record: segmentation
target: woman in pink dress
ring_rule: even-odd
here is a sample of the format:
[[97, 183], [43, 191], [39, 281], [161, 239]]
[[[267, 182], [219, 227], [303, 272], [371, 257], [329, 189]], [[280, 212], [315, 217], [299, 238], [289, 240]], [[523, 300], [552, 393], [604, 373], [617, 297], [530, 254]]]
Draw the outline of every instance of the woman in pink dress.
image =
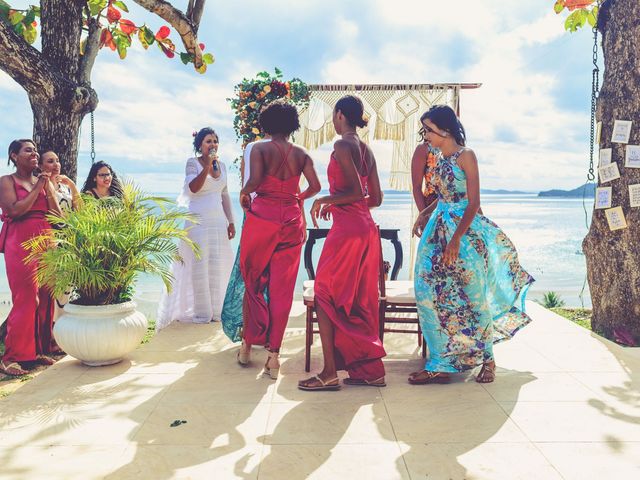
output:
[[[300, 127], [296, 107], [278, 100], [266, 106], [260, 114], [259, 121], [264, 132], [271, 135], [271, 142], [257, 143], [252, 148], [250, 161], [251, 167], [250, 176], [240, 195], [240, 201], [246, 213], [240, 244], [240, 268], [245, 284], [245, 310], [242, 342], [237, 361], [244, 366], [248, 364], [251, 345], [264, 345], [269, 351], [263, 374], [277, 380], [279, 369], [278, 355], [291, 308], [305, 230], [302, 208], [303, 201], [320, 191], [320, 184], [311, 159], [305, 150], [290, 143], [288, 137]], [[308, 181], [308, 188], [299, 194], [299, 184], [301, 173]], [[264, 289], [268, 289], [269, 301], [265, 302]], [[250, 194], [256, 192], [256, 197], [252, 200]]]
[[5, 255], [5, 262], [8, 281], [12, 296], [12, 308], [6, 320], [7, 329], [4, 354], [0, 363], [0, 371], [12, 376], [22, 375], [28, 372], [22, 366], [34, 362], [51, 366], [55, 361], [48, 355], [56, 353], [57, 346], [53, 340], [52, 333], [54, 306], [49, 288], [38, 285], [34, 277], [37, 265], [33, 263], [25, 264], [24, 260], [28, 253], [21, 244], [51, 228], [45, 216], [49, 211], [59, 214], [60, 210], [49, 173], [43, 172], [36, 176], [32, 174], [38, 166], [39, 155], [33, 140], [23, 139], [13, 141], [9, 147], [9, 160], [16, 168], [16, 173], [0, 177], [0, 204], [3, 224], [0, 234], [0, 249]]
[[356, 134], [356, 127], [364, 127], [368, 123], [363, 118], [363, 103], [356, 96], [345, 96], [337, 102], [333, 114], [335, 131], [343, 137], [335, 143], [328, 169], [330, 195], [316, 199], [311, 210], [312, 220], [317, 228], [317, 217], [333, 218], [333, 225], [326, 239], [318, 265], [314, 288], [317, 313], [325, 367], [318, 375], [298, 382], [301, 390], [336, 390], [340, 388], [336, 370], [347, 370], [350, 377], [344, 380], [344, 384], [370, 386], [385, 386], [385, 370], [381, 359], [386, 355], [379, 336], [378, 287], [381, 251], [378, 231], [368, 209], [381, 205], [382, 195], [374, 155]]

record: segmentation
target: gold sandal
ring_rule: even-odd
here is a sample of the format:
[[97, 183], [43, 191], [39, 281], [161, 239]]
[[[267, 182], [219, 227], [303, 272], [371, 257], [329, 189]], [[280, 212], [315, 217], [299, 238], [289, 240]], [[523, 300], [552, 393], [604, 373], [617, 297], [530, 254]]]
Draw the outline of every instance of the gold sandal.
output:
[[280, 366], [273, 368], [268, 367], [270, 360], [275, 360], [277, 363], [279, 356], [279, 352], [274, 352], [268, 351], [267, 358], [262, 374], [269, 377], [274, 380], [277, 380]]
[[413, 385], [438, 384], [446, 384], [450, 382], [450, 376], [448, 373], [440, 372], [433, 372], [424, 370], [423, 372], [417, 372], [414, 376], [413, 374], [408, 378], [408, 382]]
[[0, 370], [4, 373], [9, 376], [20, 376], [28, 374], [29, 372], [25, 370], [16, 362], [9, 363], [8, 365], [3, 362], [5, 361], [0, 361]]
[[494, 361], [492, 366], [487, 363], [483, 364], [480, 371], [476, 377], [476, 382], [481, 383], [491, 383], [495, 380], [495, 376], [496, 366]]
[[[338, 391], [341, 387], [338, 377], [325, 381], [320, 378], [318, 374], [314, 376], [309, 378], [298, 382], [298, 389], [306, 391]], [[315, 385], [311, 382], [317, 382]]]

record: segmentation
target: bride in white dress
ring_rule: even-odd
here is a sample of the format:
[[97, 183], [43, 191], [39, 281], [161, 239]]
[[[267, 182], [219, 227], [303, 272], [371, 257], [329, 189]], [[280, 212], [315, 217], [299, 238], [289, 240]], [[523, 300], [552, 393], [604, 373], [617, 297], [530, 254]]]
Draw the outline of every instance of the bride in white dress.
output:
[[225, 165], [218, 160], [217, 153], [219, 140], [215, 131], [209, 128], [203, 128], [196, 134], [193, 142], [197, 157], [189, 158], [186, 164], [186, 175], [182, 194], [179, 199], [179, 203], [198, 216], [199, 223], [185, 222], [185, 228], [190, 228], [189, 237], [200, 246], [200, 259], [196, 260], [190, 248], [185, 243], [178, 246], [185, 263], [176, 262], [172, 269], [174, 279], [172, 293], [164, 292], [158, 310], [156, 329], [160, 330], [174, 321], [201, 323], [220, 320], [224, 298], [233, 262], [233, 256], [230, 241], [235, 235], [235, 228], [230, 199], [227, 187], [227, 174]]

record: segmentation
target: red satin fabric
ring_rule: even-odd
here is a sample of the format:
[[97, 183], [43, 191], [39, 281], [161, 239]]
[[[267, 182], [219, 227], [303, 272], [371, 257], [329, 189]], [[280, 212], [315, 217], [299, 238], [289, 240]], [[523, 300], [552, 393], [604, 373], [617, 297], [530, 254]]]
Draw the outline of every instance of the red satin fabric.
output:
[[[297, 194], [300, 174], [282, 180], [270, 175], [265, 175], [264, 180], [256, 191], [257, 197], [253, 200], [244, 222], [240, 244], [240, 268], [245, 284], [245, 305], [248, 318], [247, 325], [243, 335], [247, 343], [254, 345], [264, 345], [274, 351], [278, 351], [281, 345], [291, 308], [303, 241], [304, 233], [302, 214]], [[268, 287], [269, 303], [265, 302], [263, 292]], [[287, 162], [284, 156], [283, 165]]]
[[[12, 295], [12, 308], [7, 318], [7, 332], [5, 342], [6, 349], [2, 359], [5, 364], [35, 360], [37, 354], [47, 354], [57, 348], [52, 335], [54, 304], [49, 289], [43, 285], [39, 287], [34, 278], [36, 268], [35, 264], [24, 265], [24, 258], [28, 255], [21, 244], [51, 228], [45, 216], [48, 210], [45, 193], [41, 191], [29, 212], [19, 218], [9, 219], [3, 216], [5, 222], [2, 227], [5, 232], [6, 238], [4, 251], [7, 276]], [[14, 180], [15, 189], [18, 201], [24, 199], [29, 193], [25, 188]]]
[[[337, 370], [347, 370], [352, 379], [376, 380], [386, 374], [381, 358], [386, 355], [379, 336], [378, 286], [380, 262], [380, 242], [378, 232], [365, 200], [352, 204], [331, 206], [333, 224], [326, 239], [318, 265], [314, 287], [316, 304], [329, 316], [334, 327], [334, 340]], [[338, 193], [345, 190], [345, 180], [341, 169], [332, 154], [328, 168], [328, 176], [331, 194]], [[366, 192], [367, 176], [361, 176], [362, 185]]]

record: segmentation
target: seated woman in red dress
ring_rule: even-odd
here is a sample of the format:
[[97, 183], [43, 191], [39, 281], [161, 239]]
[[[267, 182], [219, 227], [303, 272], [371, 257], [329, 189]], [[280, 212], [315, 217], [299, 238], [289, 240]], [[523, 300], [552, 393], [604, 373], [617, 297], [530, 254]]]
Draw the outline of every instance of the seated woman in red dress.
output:
[[22, 243], [52, 227], [44, 216], [50, 211], [60, 214], [60, 209], [56, 197], [54, 186], [50, 180], [50, 173], [42, 172], [37, 177], [32, 174], [38, 166], [39, 155], [32, 139], [14, 140], [9, 147], [9, 159], [16, 167], [16, 173], [0, 177], [0, 205], [3, 223], [0, 235], [0, 251], [4, 252], [7, 277], [12, 296], [12, 308], [6, 320], [7, 328], [5, 343], [5, 352], [0, 363], [0, 371], [13, 376], [27, 374], [21, 364], [34, 362], [49, 365], [55, 362], [48, 354], [55, 353], [57, 346], [53, 340], [52, 333], [54, 306], [49, 288], [38, 285], [34, 278], [37, 265], [33, 263], [25, 264], [24, 260], [27, 255]]
[[379, 296], [378, 285], [381, 253], [379, 233], [368, 209], [381, 205], [382, 195], [374, 155], [356, 134], [356, 127], [364, 127], [368, 123], [363, 118], [363, 104], [356, 96], [346, 96], [338, 101], [333, 112], [333, 121], [336, 131], [343, 138], [335, 143], [328, 168], [330, 195], [316, 199], [311, 210], [312, 220], [317, 228], [317, 217], [333, 217], [333, 224], [325, 242], [318, 265], [314, 288], [318, 320], [325, 367], [318, 375], [298, 382], [301, 390], [336, 390], [341, 388], [336, 371], [346, 369], [350, 377], [344, 380], [346, 385], [385, 386], [385, 370], [381, 359], [386, 355], [379, 336]]
[[[245, 284], [245, 309], [242, 344], [238, 356], [239, 363], [244, 366], [248, 364], [251, 345], [264, 345], [269, 352], [263, 373], [273, 379], [277, 378], [279, 367], [278, 355], [291, 308], [305, 230], [302, 208], [303, 201], [320, 191], [320, 184], [311, 159], [305, 150], [290, 143], [287, 138], [300, 127], [296, 107], [285, 102], [275, 101], [266, 106], [260, 114], [259, 121], [264, 132], [271, 135], [271, 142], [257, 143], [252, 148], [250, 161], [251, 167], [250, 176], [240, 195], [240, 201], [246, 212], [240, 243], [240, 268]], [[301, 173], [309, 184], [306, 190], [298, 194]], [[265, 302], [264, 293], [267, 288], [269, 293], [269, 302]], [[254, 191], [257, 195], [252, 201], [250, 195]]]

